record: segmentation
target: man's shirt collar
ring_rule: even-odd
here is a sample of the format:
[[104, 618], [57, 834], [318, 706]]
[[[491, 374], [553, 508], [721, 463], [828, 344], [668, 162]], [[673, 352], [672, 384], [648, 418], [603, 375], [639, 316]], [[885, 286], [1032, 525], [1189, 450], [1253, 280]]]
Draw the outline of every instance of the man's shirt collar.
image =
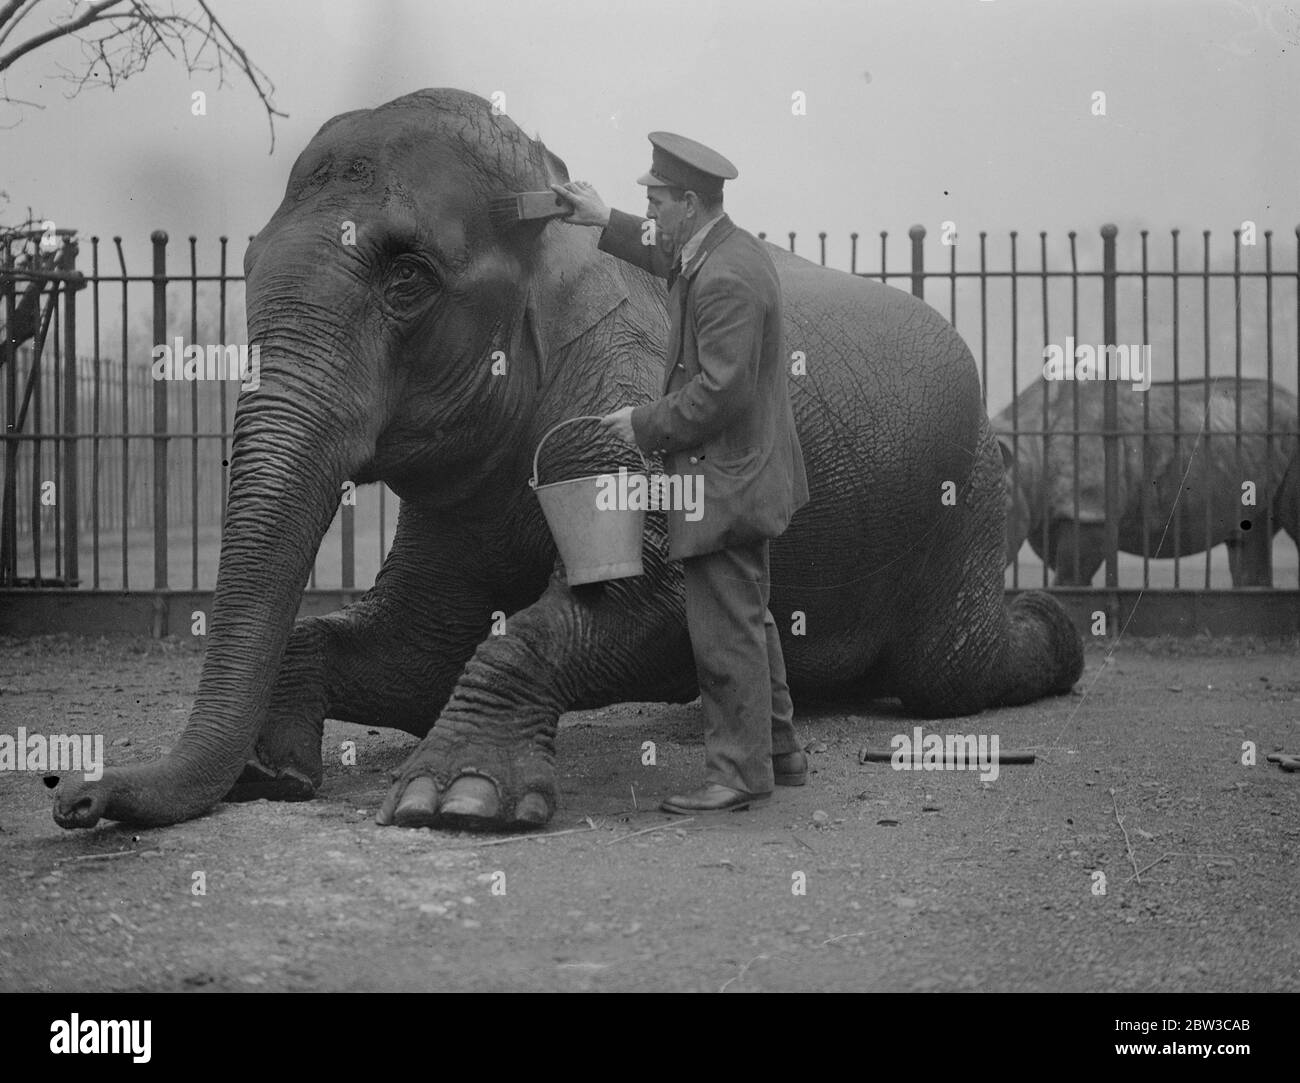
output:
[[710, 229], [725, 216], [725, 211], [720, 211], [716, 216], [699, 227], [682, 248], [681, 257], [681, 268], [684, 270], [697, 253]]

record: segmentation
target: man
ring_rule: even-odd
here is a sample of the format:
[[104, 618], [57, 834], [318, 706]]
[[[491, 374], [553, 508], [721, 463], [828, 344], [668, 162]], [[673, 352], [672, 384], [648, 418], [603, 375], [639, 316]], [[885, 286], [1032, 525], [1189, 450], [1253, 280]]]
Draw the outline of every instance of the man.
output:
[[779, 536], [808, 497], [807, 481], [788, 396], [780, 286], [774, 263], [762, 244], [732, 223], [723, 210], [722, 183], [739, 175], [727, 159], [697, 142], [671, 133], [651, 132], [652, 168], [637, 181], [648, 188], [648, 222], [607, 207], [589, 183], [569, 182], [552, 188], [576, 208], [565, 221], [603, 227], [599, 248], [668, 280], [670, 325], [663, 397], [652, 403], [621, 408], [602, 419], [605, 427], [645, 451], [663, 454], [666, 474], [702, 476], [703, 512], [688, 519], [681, 508], [668, 509], [669, 557], [683, 560], [687, 622], [698, 675], [705, 721], [706, 781], [698, 790], [663, 801], [665, 811], [684, 814], [741, 809], [770, 798], [774, 784], [803, 785], [807, 777], [807, 759], [798, 746], [780, 641], [769, 611], [769, 539]]

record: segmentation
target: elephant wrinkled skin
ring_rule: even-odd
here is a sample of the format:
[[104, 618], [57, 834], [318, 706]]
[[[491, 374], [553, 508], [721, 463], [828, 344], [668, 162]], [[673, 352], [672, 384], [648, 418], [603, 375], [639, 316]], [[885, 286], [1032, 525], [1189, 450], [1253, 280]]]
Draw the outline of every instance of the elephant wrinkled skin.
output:
[[[667, 560], [663, 515], [647, 516], [644, 576], [569, 588], [528, 478], [537, 440], [557, 420], [653, 399], [660, 392], [666, 321], [663, 283], [596, 250], [597, 232], [551, 221], [495, 226], [487, 210], [494, 197], [568, 180], [565, 164], [479, 98], [457, 90], [427, 90], [328, 121], [293, 166], [285, 199], [246, 253], [249, 341], [261, 347], [260, 385], [240, 397], [213, 620], [192, 717], [174, 749], [156, 763], [107, 769], [99, 782], [62, 783], [54, 815], [64, 827], [89, 827], [102, 818], [156, 826], [198, 815], [223, 798], [308, 799], [320, 784], [323, 718], [402, 729], [423, 739], [396, 773], [379, 823], [503, 826], [546, 822], [558, 805], [553, 746], [561, 712], [629, 700], [689, 702], [697, 693], [684, 617], [681, 566]], [[791, 396], [810, 477], [811, 500], [772, 548], [772, 602], [793, 690], [896, 696], [917, 715], [949, 717], [1068, 691], [1082, 670], [1081, 640], [1055, 599], [1033, 591], [1003, 605], [1003, 471], [969, 351], [945, 320], [910, 295], [773, 250], [785, 296], [787, 347], [804, 355], [808, 373], [791, 377]], [[387, 483], [403, 500], [394, 545], [371, 591], [339, 613], [294, 620], [315, 554], [347, 480]], [[546, 451], [548, 477], [573, 477], [640, 465], [634, 449], [575, 424]], [[491, 634], [495, 611], [508, 614], [503, 634]], [[355, 244], [340, 243], [345, 221], [355, 224]]]

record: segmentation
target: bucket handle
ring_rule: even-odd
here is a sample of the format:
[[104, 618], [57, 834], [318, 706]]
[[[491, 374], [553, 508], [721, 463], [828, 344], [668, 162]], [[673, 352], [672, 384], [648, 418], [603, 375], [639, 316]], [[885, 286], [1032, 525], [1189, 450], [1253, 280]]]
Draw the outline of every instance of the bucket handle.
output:
[[[532, 476], [529, 480], [530, 487], [536, 489], [539, 481], [538, 468], [538, 461], [541, 449], [547, 439], [560, 428], [573, 422], [589, 420], [599, 421], [603, 420], [603, 415], [579, 415], [562, 421], [554, 425], [544, 433], [535, 450]], [[637, 448], [638, 453], [647, 472], [649, 471], [649, 464], [644, 454]]]

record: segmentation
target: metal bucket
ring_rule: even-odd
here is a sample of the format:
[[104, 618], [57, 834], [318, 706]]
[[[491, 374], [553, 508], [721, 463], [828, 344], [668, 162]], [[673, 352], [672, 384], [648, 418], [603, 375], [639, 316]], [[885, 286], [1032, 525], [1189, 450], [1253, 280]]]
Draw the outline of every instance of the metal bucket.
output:
[[602, 509], [597, 506], [600, 478], [613, 475], [598, 475], [539, 485], [538, 460], [542, 446], [550, 435], [563, 426], [577, 421], [601, 419], [599, 415], [581, 415], [558, 423], [544, 434], [535, 451], [532, 476], [529, 483], [536, 493], [565, 567], [567, 581], [571, 585], [642, 575], [642, 542], [645, 514], [643, 509]]

